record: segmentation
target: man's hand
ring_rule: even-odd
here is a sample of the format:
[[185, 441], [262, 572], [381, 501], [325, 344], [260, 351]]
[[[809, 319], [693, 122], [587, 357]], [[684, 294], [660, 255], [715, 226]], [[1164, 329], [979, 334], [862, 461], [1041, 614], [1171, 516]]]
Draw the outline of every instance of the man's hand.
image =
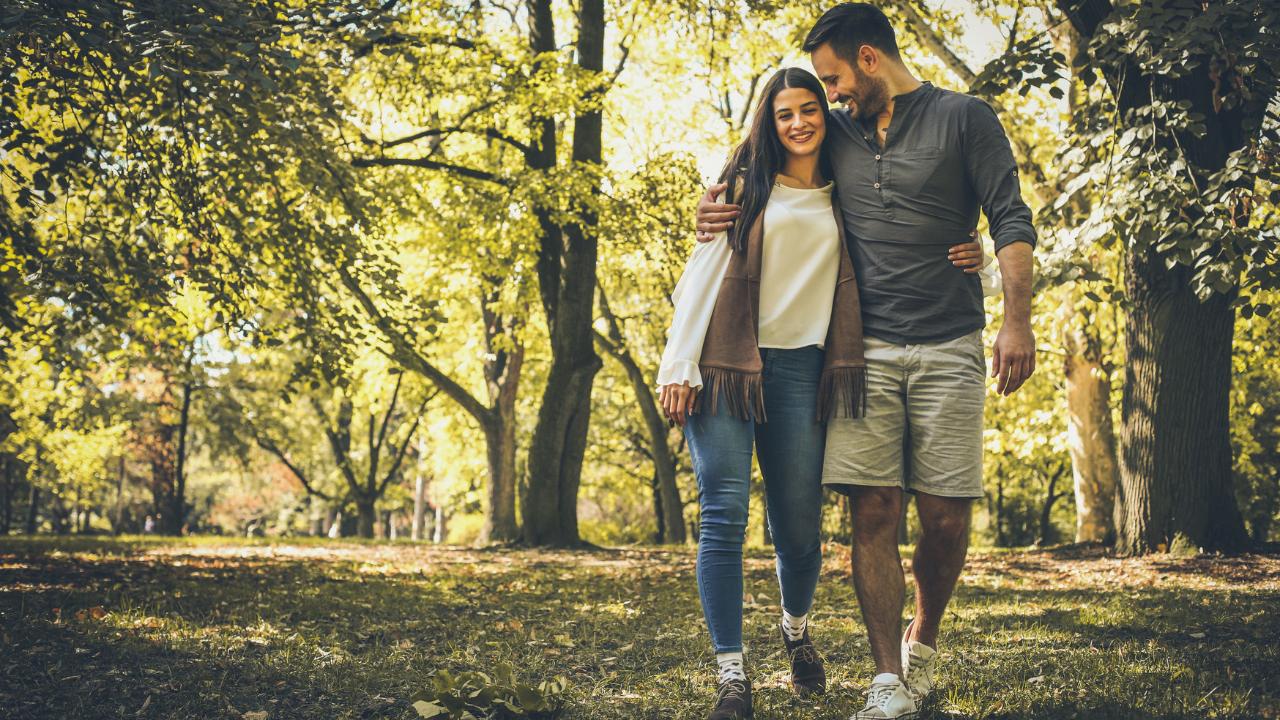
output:
[[1035, 371], [1035, 338], [1029, 322], [1005, 322], [999, 331], [993, 348], [992, 369], [992, 378], [998, 378], [997, 391], [1000, 395], [1009, 396], [1018, 389]]
[[985, 259], [981, 242], [976, 231], [972, 231], [969, 236], [974, 239], [967, 243], [953, 246], [948, 249], [948, 258], [954, 266], [960, 268], [967, 274], [974, 274], [979, 272], [985, 264]]
[[685, 425], [688, 415], [692, 412], [693, 406], [698, 390], [685, 383], [680, 385], [670, 384], [661, 387], [659, 401], [668, 420], [681, 427]]
[[733, 220], [739, 215], [740, 206], [732, 204], [721, 204], [716, 201], [716, 197], [726, 190], [728, 184], [720, 183], [709, 187], [706, 194], [701, 198], [698, 204], [696, 218], [697, 242], [708, 242], [714, 238], [717, 233], [726, 231], [733, 226]]

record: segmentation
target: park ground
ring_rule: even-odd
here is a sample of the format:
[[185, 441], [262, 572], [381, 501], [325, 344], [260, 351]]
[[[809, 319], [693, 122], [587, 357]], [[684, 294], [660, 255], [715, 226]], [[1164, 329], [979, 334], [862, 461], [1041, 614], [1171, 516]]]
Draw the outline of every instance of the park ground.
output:
[[[570, 552], [455, 549], [421, 545], [298, 540], [2, 538], [0, 550], [0, 718], [178, 718], [268, 720], [291, 718], [413, 718], [434, 673], [513, 667], [516, 679], [532, 684], [564, 677], [563, 718], [703, 718], [711, 696], [710, 650], [695, 589], [693, 549], [623, 549]], [[925, 718], [1280, 718], [1280, 557], [1115, 559], [1096, 549], [1063, 548], [1024, 552], [975, 552], [945, 628], [941, 690], [928, 706]], [[821, 700], [800, 700], [786, 686], [786, 662], [776, 635], [778, 595], [769, 554], [753, 549], [747, 559], [746, 637], [760, 720], [846, 719], [858, 707], [872, 671], [849, 580], [847, 549], [830, 545], [814, 614], [813, 636], [826, 657], [833, 690]]]

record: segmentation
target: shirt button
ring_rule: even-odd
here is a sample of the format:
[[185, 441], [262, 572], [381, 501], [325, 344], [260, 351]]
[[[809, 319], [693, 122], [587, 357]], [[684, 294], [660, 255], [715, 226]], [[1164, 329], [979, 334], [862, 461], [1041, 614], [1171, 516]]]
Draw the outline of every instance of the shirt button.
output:
[[881, 185], [878, 181], [874, 185], [875, 188], [878, 189], [882, 186]]
[[875, 158], [878, 161], [882, 160], [881, 159], [881, 155], [876, 155]]

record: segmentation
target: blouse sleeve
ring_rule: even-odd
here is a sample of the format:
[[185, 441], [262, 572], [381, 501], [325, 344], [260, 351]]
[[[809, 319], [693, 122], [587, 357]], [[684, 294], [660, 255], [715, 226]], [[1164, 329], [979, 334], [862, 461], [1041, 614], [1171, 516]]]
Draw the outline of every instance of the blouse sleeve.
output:
[[657, 378], [658, 387], [671, 384], [701, 388], [703, 384], [698, 364], [717, 295], [732, 256], [726, 233], [721, 232], [711, 241], [697, 244], [671, 297], [674, 307], [673, 317]]
[[986, 262], [979, 272], [979, 276], [984, 297], [999, 295], [1002, 291], [1003, 286], [1002, 277], [997, 263], [988, 255]]

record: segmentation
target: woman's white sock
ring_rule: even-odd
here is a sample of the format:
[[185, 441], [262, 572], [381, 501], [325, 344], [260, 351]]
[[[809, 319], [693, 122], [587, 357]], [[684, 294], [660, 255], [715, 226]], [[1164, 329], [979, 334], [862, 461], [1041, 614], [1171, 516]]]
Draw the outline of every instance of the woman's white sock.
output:
[[716, 659], [718, 666], [718, 682], [723, 683], [730, 680], [746, 680], [743, 657], [743, 651], [716, 653]]
[[782, 626], [783, 631], [789, 641], [794, 642], [801, 640], [807, 627], [807, 621], [808, 613], [798, 616], [794, 616], [783, 609]]

